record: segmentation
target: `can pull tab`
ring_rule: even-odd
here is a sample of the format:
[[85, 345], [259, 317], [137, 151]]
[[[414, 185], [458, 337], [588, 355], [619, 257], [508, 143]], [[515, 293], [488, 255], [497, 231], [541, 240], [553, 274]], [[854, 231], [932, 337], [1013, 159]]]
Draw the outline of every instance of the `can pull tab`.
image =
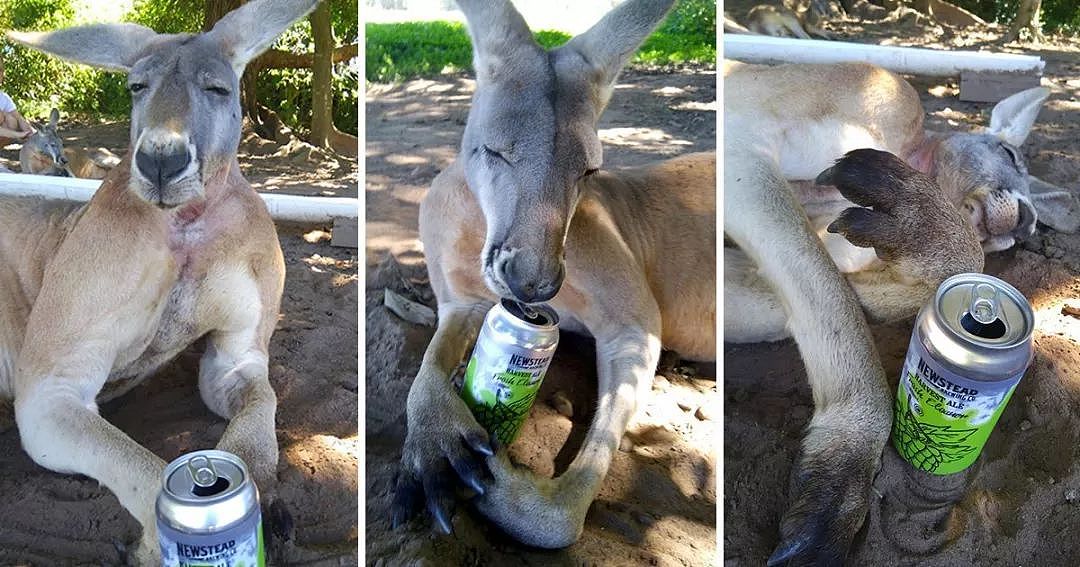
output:
[[968, 311], [961, 317], [961, 326], [968, 332], [978, 337], [988, 339], [996, 339], [1002, 337], [1006, 332], [1006, 326], [1001, 320], [1001, 303], [999, 297], [999, 290], [990, 284], [980, 283], [972, 288]]
[[211, 460], [205, 456], [198, 455], [188, 460], [186, 464], [194, 485], [192, 491], [197, 496], [210, 496], [221, 493], [229, 487], [229, 482], [226, 478], [219, 476]]

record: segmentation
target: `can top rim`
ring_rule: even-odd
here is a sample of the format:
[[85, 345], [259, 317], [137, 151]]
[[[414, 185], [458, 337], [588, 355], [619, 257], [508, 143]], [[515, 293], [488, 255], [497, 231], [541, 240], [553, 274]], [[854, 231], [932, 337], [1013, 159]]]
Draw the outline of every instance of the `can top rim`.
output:
[[[934, 310], [943, 324], [954, 337], [963, 341], [977, 344], [981, 347], [991, 349], [1011, 349], [1028, 341], [1033, 333], [1035, 320], [1032, 307], [1024, 295], [1012, 285], [996, 277], [979, 273], [961, 273], [948, 278], [939, 286], [934, 301]], [[992, 339], [984, 338], [969, 332], [960, 324], [960, 318], [967, 312], [962, 310], [955, 313], [946, 310], [943, 304], [947, 296], [961, 286], [968, 285], [974, 286], [981, 283], [988, 283], [997, 289], [1002, 300], [1011, 304], [1012, 309], [1002, 308], [1002, 316], [1009, 319], [1007, 315], [1011, 312], [1014, 317], [1018, 315], [1020, 320], [1007, 321], [1009, 325], [1021, 327], [1017, 330], [1008, 332], [1003, 337]]]
[[[500, 307], [512, 317], [514, 324], [521, 325], [531, 329], [549, 329], [559, 324], [559, 318], [557, 312], [548, 305], [543, 303], [537, 304], [524, 304], [514, 299], [502, 298], [499, 303]], [[526, 308], [533, 310], [536, 315], [543, 318], [543, 322], [539, 323], [535, 323], [530, 321], [527, 314], [522, 311]]]
[[[250, 485], [247, 468], [237, 456], [221, 450], [202, 450], [187, 454], [171, 462], [163, 473], [162, 494], [179, 503], [204, 505], [231, 499]], [[193, 493], [193, 486], [200, 484], [190, 474], [188, 466], [192, 461], [203, 457], [211, 463], [218, 477], [226, 479], [229, 483], [228, 487], [215, 494], [207, 496], [199, 496]]]

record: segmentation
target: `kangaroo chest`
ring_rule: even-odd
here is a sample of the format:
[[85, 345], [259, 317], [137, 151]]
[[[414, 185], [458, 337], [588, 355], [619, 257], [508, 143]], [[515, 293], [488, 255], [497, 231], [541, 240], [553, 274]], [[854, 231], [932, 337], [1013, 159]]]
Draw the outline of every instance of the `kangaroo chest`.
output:
[[135, 335], [135, 340], [119, 354], [108, 381], [99, 398], [115, 396], [129, 389], [173, 358], [205, 334], [214, 329], [215, 323], [204, 315], [217, 311], [212, 304], [220, 298], [208, 292], [206, 282], [213, 274], [221, 272], [221, 260], [215, 252], [216, 239], [219, 235], [212, 223], [202, 218], [191, 222], [176, 223], [170, 228], [169, 245], [172, 262], [172, 273], [168, 276], [171, 280], [168, 290], [154, 305], [149, 318]]

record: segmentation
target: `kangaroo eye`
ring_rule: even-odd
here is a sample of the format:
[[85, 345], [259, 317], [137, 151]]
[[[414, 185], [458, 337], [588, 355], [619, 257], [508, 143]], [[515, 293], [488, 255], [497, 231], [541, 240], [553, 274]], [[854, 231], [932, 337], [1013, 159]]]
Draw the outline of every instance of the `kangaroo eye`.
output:
[[143, 83], [133, 83], [128, 86], [129, 90], [132, 94], [136, 94], [144, 90], [148, 86]]
[[218, 86], [209, 86], [204, 88], [205, 90], [220, 96], [228, 96], [232, 93], [230, 90], [224, 87]]

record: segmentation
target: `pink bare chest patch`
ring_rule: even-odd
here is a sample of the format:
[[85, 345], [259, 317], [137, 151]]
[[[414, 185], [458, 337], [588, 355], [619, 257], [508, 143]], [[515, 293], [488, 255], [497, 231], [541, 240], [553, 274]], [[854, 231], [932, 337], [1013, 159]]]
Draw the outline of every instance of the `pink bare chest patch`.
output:
[[205, 268], [200, 260], [207, 257], [211, 243], [222, 227], [211, 214], [206, 214], [206, 202], [199, 202], [186, 205], [173, 213], [168, 230], [168, 243], [181, 279], [196, 277]]

